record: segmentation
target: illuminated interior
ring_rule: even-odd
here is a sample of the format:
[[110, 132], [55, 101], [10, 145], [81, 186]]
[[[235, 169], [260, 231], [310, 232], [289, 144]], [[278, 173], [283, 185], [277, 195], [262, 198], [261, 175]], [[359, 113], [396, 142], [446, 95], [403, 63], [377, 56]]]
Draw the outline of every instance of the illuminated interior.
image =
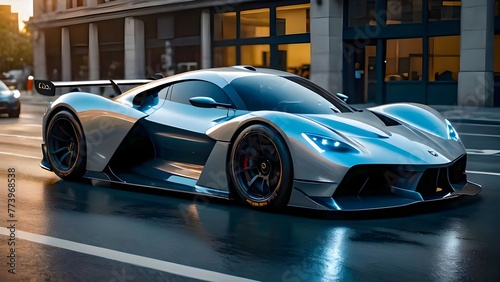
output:
[[445, 36], [441, 37], [429, 37], [429, 81], [456, 81], [458, 78], [458, 73], [460, 69], [460, 36]]
[[386, 75], [385, 80], [388, 81], [413, 80], [421, 80], [422, 70], [422, 38], [412, 38], [410, 39], [395, 39], [387, 40], [386, 63]]

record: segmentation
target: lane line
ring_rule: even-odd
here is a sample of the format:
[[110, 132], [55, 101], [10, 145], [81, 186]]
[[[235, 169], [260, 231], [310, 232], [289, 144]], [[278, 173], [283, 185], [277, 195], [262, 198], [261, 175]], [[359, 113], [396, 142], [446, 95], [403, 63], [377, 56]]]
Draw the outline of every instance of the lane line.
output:
[[[16, 230], [16, 238], [27, 240], [33, 242], [73, 251], [81, 253], [104, 258], [130, 264], [161, 271], [185, 277], [208, 281], [239, 281], [243, 282], [252, 281], [257, 281], [240, 277], [203, 269], [169, 262], [150, 258], [118, 251], [70, 241], [24, 231]], [[10, 231], [5, 228], [0, 228], [0, 235], [10, 236]]]
[[10, 134], [6, 134], [0, 133], [0, 137], [10, 137], [17, 138], [28, 139], [41, 141], [42, 139], [42, 137], [32, 136], [16, 135]]
[[19, 154], [8, 152], [4, 152], [0, 151], [0, 154], [5, 155], [20, 157], [34, 159], [41, 160], [41, 157], [38, 157], [26, 155]]
[[472, 136], [489, 137], [495, 137], [500, 138], [500, 135], [483, 134], [473, 133], [459, 133], [459, 136]]
[[474, 123], [460, 122], [462, 123], [457, 123], [457, 126], [460, 127], [462, 125], [476, 127], [476, 126], [491, 127], [500, 127], [500, 125], [494, 124], [482, 124]]
[[500, 150], [482, 149], [467, 149], [467, 154], [474, 155], [484, 155], [488, 156], [500, 154]]
[[37, 124], [29, 123], [25, 124], [21, 123], [17, 123], [13, 124], [3, 124], [3, 126], [10, 126], [14, 127], [21, 126], [33, 126], [40, 127], [43, 125], [41, 124]]
[[500, 176], [500, 173], [493, 172], [489, 172], [475, 171], [466, 171], [466, 173], [476, 174], [485, 175], [496, 176]]

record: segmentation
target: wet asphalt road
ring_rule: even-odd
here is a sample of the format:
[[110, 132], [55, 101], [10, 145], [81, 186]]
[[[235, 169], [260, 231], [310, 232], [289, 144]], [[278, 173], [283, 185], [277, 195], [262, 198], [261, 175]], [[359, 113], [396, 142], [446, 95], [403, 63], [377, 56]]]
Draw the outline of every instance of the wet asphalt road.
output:
[[[479, 196], [458, 199], [443, 203], [422, 205], [380, 212], [362, 213], [318, 213], [293, 208], [278, 214], [257, 211], [235, 203], [160, 191], [145, 191], [134, 187], [110, 185], [101, 182], [73, 183], [60, 180], [53, 174], [39, 168], [41, 133], [40, 119], [44, 106], [24, 105], [20, 120], [0, 117], [0, 250], [0, 281], [196, 281], [205, 279], [235, 281], [241, 278], [264, 281], [424, 281], [498, 281], [500, 277], [500, 164], [500, 125], [454, 124], [467, 148], [472, 149], [467, 168], [470, 180], [482, 184], [483, 190]], [[15, 217], [16, 234], [15, 245], [15, 274], [9, 273], [10, 250], [8, 212], [7, 169], [16, 168]]]

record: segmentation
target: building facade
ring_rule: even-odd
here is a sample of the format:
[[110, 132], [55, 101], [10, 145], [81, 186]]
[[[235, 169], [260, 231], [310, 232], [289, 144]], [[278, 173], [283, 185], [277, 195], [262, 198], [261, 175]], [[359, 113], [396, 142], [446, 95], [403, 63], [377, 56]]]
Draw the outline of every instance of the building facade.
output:
[[193, 69], [243, 64], [284, 70], [307, 77], [332, 92], [342, 92], [348, 95], [353, 103], [417, 102], [427, 104], [454, 104], [474, 106], [500, 106], [500, 0], [472, 0], [454, 1], [432, 0], [286, 0], [278, 1], [222, 0], [218, 1], [198, 0], [145, 1], [133, 0], [35, 0], [34, 16], [30, 21], [35, 40], [34, 61], [35, 77], [56, 80], [78, 80], [146, 77], [155, 73], [169, 75]]
[[0, 25], [2, 28], [6, 28], [14, 32], [18, 32], [19, 31], [18, 20], [18, 13], [12, 13], [11, 10], [11, 6], [9, 5], [0, 5], [0, 16], [1, 14], [0, 21]]

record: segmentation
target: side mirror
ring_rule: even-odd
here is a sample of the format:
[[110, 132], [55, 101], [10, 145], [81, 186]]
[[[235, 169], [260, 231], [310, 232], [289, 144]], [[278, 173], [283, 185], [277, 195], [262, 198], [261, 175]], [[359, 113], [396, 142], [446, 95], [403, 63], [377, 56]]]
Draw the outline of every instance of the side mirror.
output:
[[219, 107], [228, 108], [232, 108], [231, 104], [220, 103], [216, 102], [213, 98], [209, 97], [197, 96], [199, 97], [193, 97], [189, 99], [190, 103], [194, 106], [196, 107], [207, 108], [214, 108]]
[[349, 98], [347, 95], [340, 93], [336, 93], [336, 96], [343, 101], [347, 103], [347, 102]]

